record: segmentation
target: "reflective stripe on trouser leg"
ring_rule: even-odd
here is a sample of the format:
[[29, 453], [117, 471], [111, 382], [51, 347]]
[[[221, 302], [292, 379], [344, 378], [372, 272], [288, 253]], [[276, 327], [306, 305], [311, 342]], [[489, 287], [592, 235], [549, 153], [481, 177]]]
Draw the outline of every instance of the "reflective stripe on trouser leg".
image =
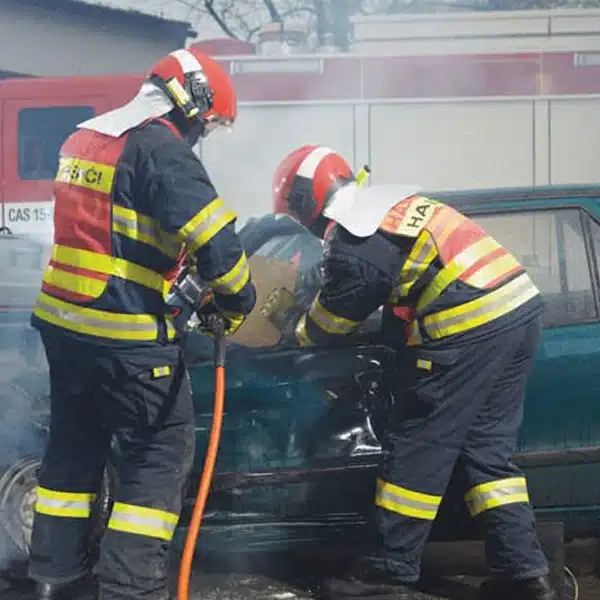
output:
[[36, 489], [36, 496], [35, 513], [62, 518], [74, 518], [87, 519], [91, 513], [91, 507], [96, 495], [92, 493], [77, 493], [57, 491], [38, 486]]
[[513, 478], [502, 479], [478, 485], [472, 488], [465, 496], [465, 501], [471, 517], [475, 517], [484, 512], [495, 508], [511, 504], [520, 503], [529, 503], [529, 497], [525, 477], [515, 477]]
[[172, 538], [179, 518], [177, 514], [162, 510], [130, 504], [116, 502], [113, 507], [111, 517], [107, 528], [117, 531], [170, 541]]
[[442, 498], [441, 496], [430, 495], [407, 489], [397, 485], [378, 479], [377, 483], [375, 501], [376, 506], [405, 516], [426, 520], [434, 520], [437, 514]]
[[[419, 579], [422, 550], [441, 503], [441, 496], [421, 492], [386, 481], [381, 477], [400, 475], [400, 460], [392, 459], [396, 466], [381, 469], [382, 473], [377, 482], [375, 498], [377, 527], [382, 541], [381, 546], [370, 555], [369, 560], [376, 569], [384, 571], [406, 582], [414, 582]], [[417, 487], [417, 477], [412, 477], [411, 486]], [[406, 474], [410, 479], [412, 466]], [[445, 469], [440, 465], [440, 476]], [[443, 485], [439, 484], [439, 489], [443, 489]]]
[[82, 576], [87, 571], [89, 519], [91, 513], [92, 505], [96, 498], [96, 494], [67, 492], [54, 490], [39, 485], [36, 489], [36, 501], [34, 507], [34, 522], [31, 543], [31, 558], [29, 566], [29, 576], [35, 580], [59, 584], [71, 582]]

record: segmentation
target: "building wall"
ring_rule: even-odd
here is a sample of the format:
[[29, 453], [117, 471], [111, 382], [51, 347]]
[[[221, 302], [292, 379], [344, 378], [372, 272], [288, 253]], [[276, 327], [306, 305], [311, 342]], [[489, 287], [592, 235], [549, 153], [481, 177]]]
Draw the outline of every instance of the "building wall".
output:
[[382, 16], [361, 16], [352, 18], [353, 36], [350, 51], [359, 54], [386, 54], [390, 55], [433, 54], [558, 51], [576, 49], [580, 51], [600, 50], [600, 10], [586, 9], [577, 10], [477, 12], [441, 13], [422, 15]]
[[109, 23], [104, 22], [101, 9], [95, 7], [88, 17], [82, 11], [48, 10], [9, 0], [1, 0], [0, 5], [0, 70], [43, 76], [70, 75], [90, 75], [110, 73], [137, 73], [145, 71], [152, 62], [174, 49], [185, 44], [186, 36], [156, 28], [131, 25], [131, 17], [120, 22], [113, 17]]

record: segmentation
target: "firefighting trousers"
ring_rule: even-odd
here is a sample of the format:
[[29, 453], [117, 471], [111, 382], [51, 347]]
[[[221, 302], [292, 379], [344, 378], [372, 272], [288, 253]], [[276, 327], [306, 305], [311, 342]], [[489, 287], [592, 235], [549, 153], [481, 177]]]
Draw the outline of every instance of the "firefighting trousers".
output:
[[536, 535], [535, 521], [523, 472], [511, 461], [522, 419], [526, 383], [540, 335], [540, 320], [536, 318], [520, 328], [461, 347], [431, 350], [411, 349], [406, 356], [396, 414], [390, 418], [383, 442], [383, 454], [376, 489], [376, 520], [382, 543], [378, 551], [370, 558], [377, 569], [384, 570], [406, 582], [418, 581], [423, 549], [443, 496], [454, 469], [467, 483], [464, 499], [471, 516], [484, 526], [487, 564], [494, 576], [521, 579], [547, 574], [548, 566]]
[[112, 437], [118, 442], [115, 501], [101, 544], [98, 573], [101, 600], [162, 600], [167, 598], [167, 571], [168, 553], [182, 506], [184, 490], [191, 467], [194, 449], [194, 414], [188, 378], [179, 347], [174, 345], [128, 350], [106, 350], [44, 332], [42, 336], [50, 369], [51, 393], [51, 413], [49, 441], [40, 471], [31, 547], [30, 576], [37, 581], [64, 583], [77, 579], [88, 571], [88, 534], [91, 523], [90, 516], [100, 485]]

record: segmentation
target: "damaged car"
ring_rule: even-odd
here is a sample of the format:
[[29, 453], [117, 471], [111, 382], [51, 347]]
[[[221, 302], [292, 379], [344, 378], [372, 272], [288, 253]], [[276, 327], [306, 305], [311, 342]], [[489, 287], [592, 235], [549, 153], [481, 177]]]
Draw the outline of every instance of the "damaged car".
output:
[[[335, 346], [300, 348], [281, 335], [261, 310], [274, 288], [290, 288], [299, 303], [309, 303], [317, 289], [313, 271], [321, 256], [321, 242], [295, 221], [283, 216], [268, 215], [248, 221], [239, 231], [252, 268], [258, 296], [257, 308], [242, 328], [228, 341], [225, 413], [216, 471], [199, 542], [200, 548], [219, 553], [324, 548], [356, 547], [368, 539], [377, 465], [382, 451], [379, 441], [388, 409], [403, 398], [395, 393], [396, 352], [380, 340], [380, 311], [373, 313], [360, 329]], [[501, 189], [431, 194], [468, 214], [519, 258], [542, 292], [545, 301], [544, 330], [529, 385], [522, 429], [515, 461], [524, 469], [538, 520], [564, 523], [566, 537], [598, 536], [600, 484], [600, 282], [600, 188], [552, 187], [531, 189]], [[35, 496], [36, 474], [48, 426], [48, 382], [41, 344], [28, 322], [45, 264], [43, 246], [7, 233], [0, 237], [0, 263], [4, 277], [0, 287], [0, 394], [14, 423], [2, 431], [0, 490], [0, 525], [19, 559], [27, 556]], [[212, 422], [213, 384], [213, 341], [195, 332], [186, 336], [185, 347], [196, 413], [196, 458], [181, 523], [185, 525], [190, 516]], [[434, 528], [434, 539], [477, 538], [462, 501], [460, 482], [453, 480]], [[91, 539], [97, 539], [110, 508], [111, 477], [109, 467], [95, 512]]]

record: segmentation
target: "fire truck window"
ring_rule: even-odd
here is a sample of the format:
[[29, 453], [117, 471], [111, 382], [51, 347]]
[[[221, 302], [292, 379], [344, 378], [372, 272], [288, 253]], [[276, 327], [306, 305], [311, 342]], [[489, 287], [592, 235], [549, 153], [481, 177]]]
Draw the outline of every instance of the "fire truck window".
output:
[[580, 211], [576, 209], [559, 209], [516, 212], [476, 216], [475, 220], [491, 235], [512, 252], [526, 269], [542, 293], [545, 302], [544, 323], [545, 327], [555, 327], [591, 321], [598, 317], [593, 292], [590, 267], [586, 251]]
[[22, 180], [53, 180], [57, 170], [59, 149], [66, 138], [75, 130], [78, 123], [95, 116], [95, 109], [90, 106], [64, 106], [58, 107], [25, 108], [20, 110], [18, 120], [19, 150], [19, 175]]

